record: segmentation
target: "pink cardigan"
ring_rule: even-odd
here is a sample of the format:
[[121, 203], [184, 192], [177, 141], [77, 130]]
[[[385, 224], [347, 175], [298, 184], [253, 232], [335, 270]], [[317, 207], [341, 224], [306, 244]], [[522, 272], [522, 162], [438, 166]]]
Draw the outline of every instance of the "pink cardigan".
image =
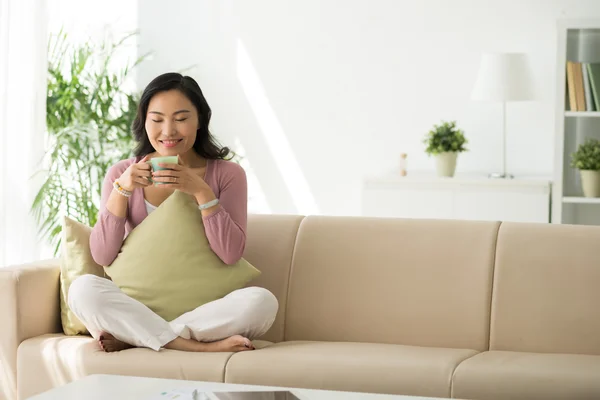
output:
[[[217, 211], [207, 217], [203, 218], [206, 234], [211, 248], [226, 264], [233, 264], [241, 258], [245, 248], [247, 219], [247, 182], [245, 172], [239, 165], [233, 162], [222, 160], [208, 160], [205, 180], [220, 201]], [[106, 203], [113, 188], [113, 183], [132, 163], [140, 161], [141, 157], [119, 161], [109, 169], [103, 183], [100, 210], [98, 220], [92, 230], [90, 240], [90, 248], [93, 259], [100, 265], [109, 266], [116, 258], [121, 248], [123, 241], [127, 234], [143, 221], [148, 215], [145, 203], [143, 189], [139, 188], [134, 190], [129, 200], [126, 218], [119, 218], [106, 209]]]

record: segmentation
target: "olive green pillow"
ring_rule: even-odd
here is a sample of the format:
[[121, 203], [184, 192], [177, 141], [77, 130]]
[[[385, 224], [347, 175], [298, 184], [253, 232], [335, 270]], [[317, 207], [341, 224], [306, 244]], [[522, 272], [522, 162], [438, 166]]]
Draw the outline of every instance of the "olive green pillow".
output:
[[211, 249], [206, 235], [201, 212], [192, 197], [180, 191], [176, 191], [129, 233], [123, 244], [120, 253], [110, 266], [105, 266], [104, 271], [124, 293], [144, 304], [167, 321], [171, 321], [179, 316], [204, 304], [223, 297], [232, 291], [242, 288], [250, 281], [260, 275], [260, 271], [243, 259], [232, 265], [225, 264]]
[[61, 321], [64, 333], [68, 335], [88, 334], [89, 332], [83, 324], [73, 313], [68, 306], [68, 293], [71, 283], [80, 276], [86, 274], [91, 274], [104, 277], [104, 272], [102, 266], [98, 265], [93, 259], [90, 252], [89, 241], [91, 232], [91, 228], [68, 217], [64, 217], [62, 227], [60, 266], [60, 295]]

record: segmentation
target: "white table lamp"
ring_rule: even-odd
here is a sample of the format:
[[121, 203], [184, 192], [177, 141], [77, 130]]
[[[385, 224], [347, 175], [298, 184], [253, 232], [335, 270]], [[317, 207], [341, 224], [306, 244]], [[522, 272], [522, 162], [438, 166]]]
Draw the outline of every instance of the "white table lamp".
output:
[[493, 101], [502, 103], [502, 171], [489, 175], [494, 178], [513, 178], [506, 170], [506, 103], [510, 101], [525, 101], [534, 100], [533, 75], [526, 55], [521, 53], [488, 53], [482, 55], [479, 71], [472, 93], [472, 99], [478, 101]]

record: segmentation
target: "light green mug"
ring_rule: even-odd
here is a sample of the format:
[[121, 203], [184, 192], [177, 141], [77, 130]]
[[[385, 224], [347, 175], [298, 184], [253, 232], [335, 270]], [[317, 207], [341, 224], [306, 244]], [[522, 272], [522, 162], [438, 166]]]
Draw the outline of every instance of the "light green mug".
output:
[[[176, 156], [164, 156], [162, 157], [157, 157], [150, 159], [150, 163], [153, 171], [165, 170], [169, 169], [158, 165], [162, 163], [178, 164], [178, 157]], [[153, 182], [157, 185], [164, 184], [161, 182]]]

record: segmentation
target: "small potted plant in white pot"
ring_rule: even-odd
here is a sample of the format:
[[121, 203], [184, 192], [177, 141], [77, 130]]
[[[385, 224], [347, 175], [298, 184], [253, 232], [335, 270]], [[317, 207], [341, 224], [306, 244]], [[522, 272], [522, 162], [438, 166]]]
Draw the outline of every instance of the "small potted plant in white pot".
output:
[[434, 125], [433, 129], [428, 132], [424, 141], [426, 145], [426, 152], [429, 156], [433, 155], [435, 158], [437, 175], [443, 177], [453, 177], [455, 172], [458, 153], [467, 151], [465, 146], [468, 142], [464, 135], [464, 132], [456, 127], [456, 121], [447, 122], [442, 121], [441, 125]]
[[578, 147], [577, 151], [571, 154], [571, 166], [579, 170], [581, 178], [583, 193], [585, 197], [600, 197], [600, 141], [596, 139], [588, 139]]

